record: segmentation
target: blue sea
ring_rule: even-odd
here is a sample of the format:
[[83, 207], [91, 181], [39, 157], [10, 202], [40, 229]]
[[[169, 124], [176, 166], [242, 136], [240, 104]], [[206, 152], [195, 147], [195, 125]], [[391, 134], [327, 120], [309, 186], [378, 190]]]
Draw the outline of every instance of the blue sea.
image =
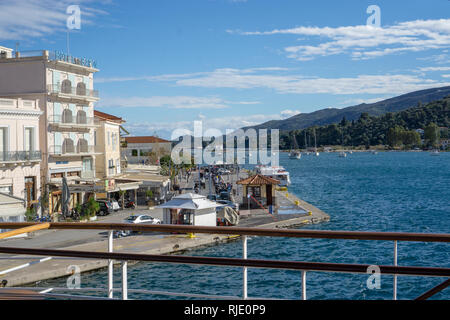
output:
[[[376, 154], [354, 152], [345, 158], [340, 158], [337, 153], [321, 153], [319, 157], [304, 156], [299, 160], [291, 160], [286, 153], [280, 153], [280, 164], [290, 172], [292, 184], [289, 188], [290, 192], [328, 213], [331, 218], [329, 222], [305, 227], [305, 229], [436, 233], [450, 233], [450, 153], [442, 153], [437, 157], [425, 152], [380, 152]], [[248, 258], [320, 262], [353, 263], [384, 265], [393, 264], [393, 253], [394, 243], [390, 241], [369, 241], [251, 237], [248, 242]], [[139, 263], [129, 267], [128, 284], [129, 288], [205, 294], [238, 296], [242, 294], [242, 268], [179, 265], [156, 263]], [[393, 276], [381, 275], [381, 289], [368, 289], [366, 282], [369, 275], [316, 272], [307, 272], [307, 299], [393, 299]], [[270, 269], [248, 269], [248, 297], [301, 299], [301, 273], [296, 271], [281, 271]], [[438, 243], [398, 242], [398, 264], [404, 266], [450, 267], [450, 244]], [[400, 276], [398, 280], [398, 299], [413, 299], [445, 280], [441, 278]], [[242, 257], [242, 245], [240, 240], [228, 243], [208, 246], [183, 253], [187, 255], [230, 257]], [[81, 275], [82, 287], [105, 287], [107, 282], [107, 269]], [[145, 299], [176, 299], [181, 297], [135, 294], [130, 293], [128, 298]], [[38, 283], [39, 286], [65, 286], [67, 279], [57, 279]], [[450, 299], [450, 287], [432, 298], [435, 299]], [[115, 287], [120, 288], [120, 268], [115, 273]]]

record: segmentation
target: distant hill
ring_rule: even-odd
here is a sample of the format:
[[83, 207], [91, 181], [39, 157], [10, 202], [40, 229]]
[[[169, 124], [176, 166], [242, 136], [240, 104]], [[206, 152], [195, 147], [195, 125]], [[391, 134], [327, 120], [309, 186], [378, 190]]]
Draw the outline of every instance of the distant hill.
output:
[[374, 103], [368, 104], [361, 104], [340, 109], [336, 108], [328, 108], [309, 113], [299, 114], [284, 120], [272, 120], [259, 125], [246, 127], [242, 129], [252, 128], [259, 129], [269, 129], [294, 130], [306, 128], [317, 125], [320, 126], [340, 122], [344, 117], [350, 121], [359, 119], [361, 113], [367, 113], [372, 116], [379, 116], [389, 112], [398, 112], [412, 107], [416, 107], [420, 103], [424, 104], [441, 99], [450, 95], [450, 86], [445, 87], [435, 88], [417, 91], [409, 93]]

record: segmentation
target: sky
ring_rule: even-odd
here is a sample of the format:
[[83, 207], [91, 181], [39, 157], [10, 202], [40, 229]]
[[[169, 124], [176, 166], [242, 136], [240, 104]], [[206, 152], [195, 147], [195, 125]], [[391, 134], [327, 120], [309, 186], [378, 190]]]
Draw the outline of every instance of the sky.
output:
[[[171, 0], [130, 1], [110, 0], [26, 0], [10, 1], [0, 0], [0, 45], [21, 50], [62, 50], [74, 56], [94, 58], [100, 71], [94, 76], [94, 85], [101, 98], [94, 108], [121, 117], [127, 122], [123, 125], [133, 135], [156, 135], [169, 139], [176, 128], [193, 129], [195, 120], [202, 121], [203, 129], [229, 130], [326, 108], [342, 108], [356, 104], [373, 102], [421, 89], [450, 85], [450, 0], [417, 1], [313, 0]], [[66, 10], [72, 4], [80, 7], [80, 29], [68, 29], [67, 20], [74, 12]]]

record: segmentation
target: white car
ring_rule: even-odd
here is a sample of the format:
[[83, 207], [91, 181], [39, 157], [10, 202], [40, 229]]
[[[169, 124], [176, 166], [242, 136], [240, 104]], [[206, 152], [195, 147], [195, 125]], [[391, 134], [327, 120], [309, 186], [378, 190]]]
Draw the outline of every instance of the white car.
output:
[[118, 201], [112, 199], [111, 202], [112, 203], [113, 211], [117, 211], [121, 208], [118, 202]]
[[[148, 215], [132, 215], [130, 216], [124, 220], [125, 223], [142, 224], [161, 224], [161, 221]], [[118, 237], [125, 237], [130, 235], [134, 232], [130, 230], [122, 230], [115, 232], [115, 236]]]
[[161, 224], [161, 221], [158, 219], [148, 215], [132, 215], [125, 219], [126, 224], [127, 223], [141, 224]]

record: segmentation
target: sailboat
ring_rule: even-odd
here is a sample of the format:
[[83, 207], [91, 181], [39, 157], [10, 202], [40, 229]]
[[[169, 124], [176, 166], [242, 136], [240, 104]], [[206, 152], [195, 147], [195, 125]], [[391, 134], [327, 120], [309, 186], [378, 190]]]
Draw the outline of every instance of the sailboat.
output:
[[296, 139], [295, 134], [293, 135], [294, 149], [290, 151], [289, 156], [290, 159], [300, 159], [301, 157], [301, 152], [297, 149], [299, 149], [298, 146]]
[[315, 148], [314, 154], [315, 156], [319, 156], [319, 152], [317, 151], [316, 136], [316, 132], [314, 128], [314, 134]]
[[306, 130], [304, 131], [305, 145], [305, 154], [307, 155], [311, 154], [308, 152], [308, 146], [306, 136]]
[[[430, 154], [433, 156], [439, 156], [440, 154], [439, 149], [434, 149]], [[437, 133], [437, 127], [436, 130], [436, 136], [438, 136]]]

